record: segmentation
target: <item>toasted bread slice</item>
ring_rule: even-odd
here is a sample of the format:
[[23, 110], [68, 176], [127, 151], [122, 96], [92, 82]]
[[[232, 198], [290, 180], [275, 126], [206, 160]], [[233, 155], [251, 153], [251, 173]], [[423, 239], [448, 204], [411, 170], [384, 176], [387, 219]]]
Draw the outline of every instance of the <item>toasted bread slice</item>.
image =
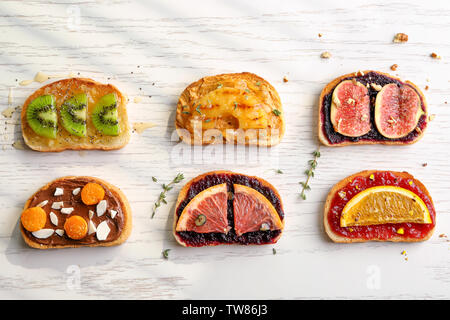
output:
[[[340, 76], [329, 83], [325, 86], [320, 95], [318, 107], [319, 108], [318, 117], [318, 135], [320, 142], [327, 146], [342, 146], [364, 144], [404, 145], [414, 143], [421, 139], [428, 125], [428, 108], [425, 97], [420, 89], [413, 83], [409, 81], [403, 81], [397, 77], [382, 72], [370, 70], [365, 70]], [[347, 137], [337, 133], [334, 129], [330, 119], [330, 110], [332, 95], [334, 90], [338, 84], [345, 80], [353, 80], [353, 79], [367, 86], [371, 100], [370, 105], [372, 111], [375, 106], [375, 98], [378, 91], [377, 85], [381, 87], [389, 83], [396, 83], [402, 85], [407, 85], [413, 88], [419, 96], [423, 113], [415, 129], [405, 137], [394, 139], [389, 139], [381, 135], [376, 128], [374, 116], [370, 119], [372, 126], [371, 131], [367, 134], [360, 137]]]
[[[114, 246], [121, 244], [129, 237], [132, 227], [132, 217], [131, 208], [125, 194], [117, 187], [99, 178], [83, 176], [65, 176], [50, 182], [33, 194], [26, 202], [23, 209], [25, 210], [31, 207], [42, 206], [47, 215], [47, 220], [44, 229], [64, 230], [64, 223], [66, 219], [73, 215], [79, 215], [86, 220], [87, 224], [91, 220], [97, 224], [106, 221], [111, 228], [111, 233], [112, 238], [101, 241], [98, 240], [95, 233], [86, 235], [84, 239], [76, 240], [70, 239], [65, 233], [61, 236], [54, 232], [50, 237], [43, 239], [39, 239], [33, 236], [33, 234], [25, 229], [22, 223], [20, 223], [20, 228], [22, 236], [27, 245], [34, 248], [41, 249], [49, 249], [79, 247]], [[81, 190], [75, 195], [73, 191], [77, 188], [81, 188], [88, 183], [96, 183], [102, 186], [105, 191], [105, 197], [108, 206], [115, 207], [117, 212], [114, 218], [111, 214], [110, 209], [100, 216], [96, 213], [96, 205], [88, 206], [81, 201]], [[76, 209], [71, 214], [63, 214], [59, 213], [59, 209], [52, 208], [52, 203], [62, 201], [65, 205]], [[55, 188], [63, 186], [64, 195], [60, 196], [55, 196], [53, 200], [45, 198], [47, 202], [44, 206], [38, 196], [43, 193], [50, 197], [55, 192]], [[50, 217], [50, 212], [56, 213], [58, 222], [56, 226]], [[88, 209], [94, 212], [93, 217], [89, 217]], [[67, 197], [68, 194], [70, 200], [61, 197]]]
[[[126, 108], [127, 102], [127, 98], [114, 86], [110, 84], [102, 84], [93, 80], [85, 78], [70, 78], [57, 81], [44, 86], [37, 90], [32, 95], [28, 97], [23, 106], [21, 114], [22, 132], [25, 143], [33, 150], [45, 152], [57, 152], [65, 150], [110, 150], [119, 149], [125, 146], [128, 142], [130, 138], [130, 130]], [[58, 121], [57, 138], [53, 139], [47, 138], [39, 135], [34, 132], [29, 125], [26, 116], [28, 105], [36, 98], [45, 94], [52, 94], [55, 98], [55, 104], [58, 114]], [[65, 100], [78, 93], [85, 93], [88, 95], [87, 118], [86, 122], [87, 132], [86, 137], [81, 137], [71, 134], [62, 127], [59, 115], [61, 106]], [[119, 135], [115, 136], [102, 135], [94, 126], [90, 115], [93, 109], [100, 98], [108, 93], [115, 93], [117, 97], [118, 117], [120, 128]]]
[[189, 144], [200, 145], [215, 143], [232, 143], [248, 145], [269, 146], [276, 145], [281, 141], [285, 130], [284, 115], [280, 98], [274, 87], [264, 79], [252, 73], [244, 72], [242, 73], [223, 74], [205, 77], [191, 84], [182, 92], [177, 105], [175, 124], [178, 134], [183, 141]]
[[428, 240], [433, 234], [435, 227], [435, 213], [433, 201], [428, 191], [422, 183], [406, 172], [387, 171], [396, 177], [411, 181], [413, 185], [415, 185], [429, 200], [431, 207], [430, 213], [433, 217], [433, 224], [427, 233], [422, 238], [403, 236], [405, 235], [395, 235], [386, 240], [374, 238], [368, 239], [360, 237], [348, 237], [335, 232], [329, 222], [329, 215], [331, 211], [332, 202], [338, 192], [351, 183], [356, 178], [361, 177], [370, 179], [371, 176], [384, 171], [374, 170], [365, 170], [345, 178], [332, 187], [326, 199], [324, 210], [323, 222], [326, 234], [328, 235], [333, 242], [342, 243], [364, 242], [371, 241], [409, 242], [416, 242]]
[[[224, 244], [265, 244], [276, 243], [282, 235], [284, 227], [284, 212], [281, 197], [275, 187], [265, 180], [261, 178], [233, 172], [225, 170], [218, 170], [205, 173], [198, 176], [189, 181], [181, 190], [178, 196], [174, 211], [173, 224], [173, 234], [177, 242], [183, 246], [212, 246]], [[234, 183], [232, 176], [248, 181], [252, 181], [252, 185], [250, 187], [257, 185], [260, 191], [264, 189], [266, 194], [264, 196], [270, 201], [277, 211], [281, 221], [281, 229], [277, 230], [270, 238], [270, 241], [267, 241], [259, 243], [243, 243], [235, 240], [236, 238], [225, 241], [205, 241], [205, 243], [195, 244], [190, 243], [178, 232], [176, 230], [177, 223], [182, 210], [200, 191], [197, 192], [193, 189], [200, 184], [211, 187], [211, 186], [220, 184], [226, 182], [231, 185]]]

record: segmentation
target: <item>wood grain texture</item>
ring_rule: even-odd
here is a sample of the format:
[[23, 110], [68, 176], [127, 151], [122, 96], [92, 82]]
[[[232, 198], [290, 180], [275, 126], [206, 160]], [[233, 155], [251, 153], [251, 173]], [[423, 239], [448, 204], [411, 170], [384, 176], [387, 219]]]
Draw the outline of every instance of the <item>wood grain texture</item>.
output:
[[[131, 122], [152, 122], [157, 125], [140, 134], [133, 133], [129, 145], [118, 151], [69, 151], [53, 154], [14, 149], [11, 144], [22, 139], [18, 111], [10, 119], [0, 115], [0, 208], [3, 216], [0, 222], [0, 298], [85, 298], [89, 299], [214, 298], [450, 298], [449, 242], [439, 234], [450, 234], [450, 172], [449, 167], [450, 75], [450, 9], [446, 1], [366, 1], [358, 5], [343, 1], [173, 1], [72, 1], [31, 1], [8, 0], [0, 2], [0, 109], [21, 105], [30, 94], [43, 84], [18, 85], [20, 81], [33, 78], [39, 70], [51, 75], [74, 73], [116, 86], [129, 96], [128, 113]], [[171, 233], [173, 211], [180, 183], [168, 195], [168, 205], [159, 208], [154, 218], [149, 217], [162, 187], [150, 178], [155, 175], [161, 183], [169, 183], [178, 172], [183, 172], [187, 181], [201, 172], [224, 169], [262, 177], [275, 186], [282, 196], [286, 215], [284, 234], [275, 246], [277, 254], [273, 255], [272, 246], [183, 248], [177, 244]], [[322, 155], [305, 202], [299, 197], [300, 185], [312, 151], [317, 148], [317, 103], [323, 85], [340, 75], [364, 69], [381, 70], [414, 82], [425, 92], [430, 114], [437, 114], [421, 141], [411, 146], [352, 146], [341, 148], [320, 147]], [[176, 103], [181, 92], [189, 83], [207, 75], [243, 71], [252, 72], [268, 80], [280, 93], [286, 120], [286, 133], [280, 145], [255, 155], [255, 148], [244, 147], [183, 149], [173, 134]], [[331, 243], [323, 232], [322, 215], [324, 202], [329, 189], [342, 178], [365, 169], [408, 171], [424, 183], [434, 200], [437, 212], [437, 225], [433, 238], [423, 243], [370, 243], [343, 245]], [[22, 241], [18, 224], [23, 202], [40, 187], [55, 178], [67, 175], [95, 175], [121, 188], [129, 199], [133, 212], [133, 233], [122, 246], [111, 248], [84, 248], [40, 251], [28, 248]], [[409, 34], [409, 42], [397, 45], [391, 41], [397, 32]], [[331, 59], [320, 59], [323, 50], [332, 53]], [[162, 259], [161, 251], [171, 249], [168, 260]], [[433, 51], [442, 56], [440, 60], [429, 57]], [[399, 66], [395, 73], [388, 69], [394, 62]], [[400, 253], [407, 251], [408, 261]]]

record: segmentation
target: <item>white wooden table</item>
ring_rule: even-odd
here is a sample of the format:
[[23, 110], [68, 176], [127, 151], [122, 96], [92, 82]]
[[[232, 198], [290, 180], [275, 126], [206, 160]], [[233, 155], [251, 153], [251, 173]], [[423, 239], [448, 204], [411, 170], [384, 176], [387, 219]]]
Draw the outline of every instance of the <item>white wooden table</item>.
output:
[[[439, 234], [450, 234], [450, 133], [449, 77], [450, 71], [450, 6], [447, 1], [365, 1], [359, 5], [335, 1], [141, 1], [75, 1], [71, 4], [5, 0], [0, 3], [0, 109], [19, 105], [42, 84], [18, 85], [23, 80], [32, 79], [39, 70], [50, 75], [67, 75], [71, 72], [116, 85], [130, 97], [128, 108], [131, 122], [143, 121], [157, 124], [141, 134], [133, 133], [130, 143], [123, 150], [108, 152], [83, 152], [41, 153], [13, 148], [11, 144], [22, 139], [18, 111], [10, 119], [0, 115], [0, 212], [0, 298], [172, 299], [295, 298], [450, 298], [450, 242]], [[198, 150], [205, 159], [183, 163], [173, 154], [180, 144], [172, 138], [175, 107], [179, 95], [188, 84], [206, 75], [242, 71], [254, 72], [270, 81], [280, 93], [286, 116], [286, 134], [281, 144], [247, 164], [239, 159], [246, 148], [234, 150], [239, 160], [208, 163], [208, 149]], [[317, 146], [316, 127], [318, 95], [325, 84], [337, 76], [362, 69], [381, 70], [411, 80], [423, 88], [432, 114], [437, 114], [423, 139], [414, 145], [397, 147], [377, 146], [322, 148], [318, 167], [305, 201], [299, 195], [307, 163]], [[162, 189], [151, 177], [167, 183], [180, 171], [187, 177], [183, 183], [201, 173], [217, 168], [261, 176], [275, 185], [282, 195], [286, 216], [285, 234], [275, 246], [231, 246], [184, 248], [175, 242], [170, 231], [175, 200], [181, 184], [168, 194], [168, 204], [160, 208], [154, 218], [150, 218], [153, 205]], [[325, 196], [332, 185], [346, 176], [364, 169], [406, 170], [422, 181], [432, 194], [438, 214], [435, 235], [425, 243], [372, 243], [345, 245], [332, 243], [325, 235], [321, 221]], [[50, 180], [63, 175], [93, 175], [107, 180], [123, 189], [130, 201], [133, 211], [133, 232], [125, 244], [111, 248], [85, 248], [41, 251], [28, 248], [21, 239], [18, 222], [24, 201], [36, 190]], [[392, 40], [396, 32], [409, 34], [409, 42], [395, 45]], [[333, 54], [328, 61], [319, 57], [324, 50]], [[171, 249], [168, 260], [161, 258], [163, 249]], [[439, 60], [429, 57], [433, 51], [443, 57]], [[400, 67], [394, 72], [388, 69], [394, 63]], [[405, 249], [408, 260], [401, 253]]]

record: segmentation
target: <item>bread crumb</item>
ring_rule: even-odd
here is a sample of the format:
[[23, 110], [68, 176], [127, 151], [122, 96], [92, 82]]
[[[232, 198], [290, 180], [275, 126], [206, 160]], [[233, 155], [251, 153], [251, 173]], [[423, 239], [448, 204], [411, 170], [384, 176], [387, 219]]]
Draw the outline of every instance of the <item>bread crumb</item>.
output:
[[322, 52], [320, 56], [322, 59], [329, 59], [331, 57], [331, 53], [327, 51], [323, 52]]
[[398, 65], [396, 64], [392, 64], [394, 65], [391, 65], [390, 69], [393, 71], [396, 71], [398, 67]]
[[16, 149], [19, 150], [25, 150], [25, 146], [23, 142], [24, 141], [18, 140], [16, 141], [11, 145]]
[[428, 90], [429, 88], [429, 86], [427, 84], [425, 87], [425, 90]]
[[429, 116], [429, 120], [430, 122], [434, 120], [436, 116], [436, 114], [432, 114]]
[[16, 109], [15, 107], [9, 107], [4, 110], [3, 110], [1, 114], [6, 118], [11, 118], [13, 114]]
[[434, 52], [429, 55], [434, 59], [441, 59], [441, 56], [436, 54], [436, 52], [435, 54]]
[[133, 123], [133, 130], [139, 134], [142, 134], [146, 129], [151, 128], [155, 126], [155, 124], [150, 122], [135, 122], [137, 123]]
[[404, 33], [397, 33], [394, 38], [393, 41], [395, 43], [406, 43], [408, 40], [408, 35]]
[[441, 234], [440, 233], [439, 238], [447, 238], [447, 235], [445, 234]]
[[138, 103], [142, 101], [142, 97], [141, 96], [137, 96], [135, 97], [134, 98], [134, 103]]
[[283, 78], [283, 82], [285, 82], [285, 83], [289, 81], [287, 77], [288, 76], [284, 76]]
[[423, 163], [422, 166], [425, 167], [429, 164], [426, 163]]
[[321, 33], [318, 33], [318, 36], [319, 38], [323, 36], [322, 35]]

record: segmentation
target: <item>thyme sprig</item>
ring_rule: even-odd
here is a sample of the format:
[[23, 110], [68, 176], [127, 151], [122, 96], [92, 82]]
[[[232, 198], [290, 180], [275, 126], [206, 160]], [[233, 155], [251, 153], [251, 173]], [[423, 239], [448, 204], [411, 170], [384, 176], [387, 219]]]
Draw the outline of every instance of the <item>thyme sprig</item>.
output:
[[303, 200], [306, 200], [306, 191], [311, 190], [311, 188], [309, 184], [310, 179], [314, 177], [314, 171], [316, 168], [318, 164], [318, 159], [320, 156], [320, 150], [319, 152], [320, 147], [319, 147], [311, 154], [315, 157], [313, 159], [308, 161], [309, 168], [305, 171], [305, 176], [306, 174], [307, 178], [305, 182], [299, 182], [302, 186], [302, 190], [300, 195]]
[[169, 251], [172, 249], [166, 249], [162, 251], [162, 255], [164, 259], [168, 259], [169, 257]]
[[[163, 202], [163, 204], [167, 204], [166, 197], [167, 192], [173, 189], [173, 185], [178, 183], [182, 181], [184, 177], [183, 173], [178, 173], [174, 179], [168, 184], [163, 184], [162, 186], [163, 190], [160, 194], [157, 201], [155, 203], [153, 208], [153, 212], [151, 218], [153, 218], [157, 210], [161, 205]], [[156, 178], [152, 177], [152, 181], [156, 182], [157, 180]]]

